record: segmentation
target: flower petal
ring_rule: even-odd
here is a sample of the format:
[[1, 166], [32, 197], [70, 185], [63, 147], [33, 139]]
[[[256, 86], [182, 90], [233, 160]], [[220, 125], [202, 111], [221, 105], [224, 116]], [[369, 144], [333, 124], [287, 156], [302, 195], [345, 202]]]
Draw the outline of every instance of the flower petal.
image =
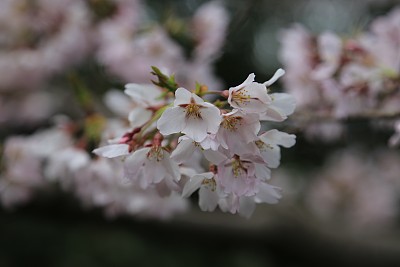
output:
[[190, 102], [191, 96], [192, 98], [192, 93], [186, 89], [184, 88], [178, 88], [175, 92], [175, 98], [174, 105], [175, 107], [184, 104], [189, 104]]
[[281, 198], [280, 189], [279, 187], [273, 186], [266, 183], [261, 183], [259, 186], [259, 191], [254, 198], [256, 203], [264, 203], [273, 204], [278, 203], [279, 199]]
[[268, 87], [274, 83], [281, 77], [285, 74], [285, 72], [282, 68], [278, 69], [275, 73], [272, 78], [264, 83], [265, 86]]
[[260, 140], [267, 144], [274, 144], [282, 146], [287, 148], [293, 146], [296, 142], [296, 136], [292, 134], [288, 134], [284, 132], [279, 131], [275, 129], [273, 129], [259, 136]]
[[161, 134], [165, 135], [169, 135], [175, 133], [181, 132], [182, 130], [185, 126], [185, 114], [186, 114], [184, 109], [180, 107], [170, 107], [164, 111], [160, 118], [157, 122], [157, 127]]
[[113, 158], [121, 156], [128, 155], [129, 153], [129, 145], [125, 144], [111, 144], [113, 145], [109, 145], [94, 149], [92, 152], [97, 155], [100, 156], [108, 158]]
[[143, 125], [148, 121], [151, 119], [153, 112], [142, 107], [135, 107], [129, 114], [128, 119], [130, 122], [131, 127], [134, 128], [139, 127]]
[[[182, 196], [183, 197], [187, 197], [189, 196], [198, 189], [199, 189], [204, 179], [205, 179], [204, 174], [197, 174], [199, 175], [194, 175], [185, 185], [183, 189]], [[213, 175], [212, 172], [211, 174]], [[207, 174], [206, 172], [205, 174]]]
[[207, 136], [207, 126], [208, 126], [206, 121], [202, 119], [188, 117], [190, 118], [186, 119], [186, 123], [185, 127], [180, 131], [185, 134], [189, 137], [193, 139], [194, 141], [199, 142], [203, 141]]
[[207, 108], [202, 108], [201, 111], [203, 118], [207, 123], [207, 132], [212, 134], [216, 134], [219, 128], [220, 124], [222, 120], [222, 116], [220, 114], [220, 110], [216, 107], [210, 103], [206, 103], [202, 104]]
[[219, 198], [218, 194], [217, 194], [216, 190], [213, 191], [208, 188], [205, 186], [201, 186], [199, 192], [199, 206], [202, 211], [214, 211], [218, 204]]
[[171, 157], [174, 160], [179, 164], [181, 164], [183, 163], [191, 157], [194, 152], [196, 148], [194, 141], [188, 138], [187, 139], [181, 140], [178, 144], [174, 151], [172, 152]]

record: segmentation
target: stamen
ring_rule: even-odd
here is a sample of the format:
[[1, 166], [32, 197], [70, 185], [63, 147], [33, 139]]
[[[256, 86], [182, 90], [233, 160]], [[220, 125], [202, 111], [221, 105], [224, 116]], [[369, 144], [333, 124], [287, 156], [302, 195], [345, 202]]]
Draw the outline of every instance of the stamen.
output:
[[147, 158], [152, 161], [154, 161], [154, 160], [158, 162], [162, 160], [164, 156], [161, 146], [153, 146], [147, 154]]
[[196, 117], [194, 118], [200, 119], [202, 118], [200, 110], [200, 107], [194, 103], [192, 103], [186, 106], [186, 116], [187, 118], [192, 117]]
[[239, 105], [242, 104], [246, 105], [249, 101], [250, 102], [251, 97], [250, 96], [248, 93], [248, 91], [243, 88], [242, 88], [238, 90], [234, 92], [233, 92], [232, 96], [232, 100], [237, 104]]
[[216, 189], [216, 182], [214, 178], [210, 178], [212, 179], [205, 179], [202, 181], [202, 185], [206, 186], [207, 187], [212, 191], [214, 192]]
[[243, 173], [247, 173], [247, 168], [245, 168], [240, 159], [237, 159], [235, 158], [232, 163], [232, 172], [235, 178], [237, 178], [243, 174]]
[[200, 108], [200, 106], [196, 104], [195, 100], [192, 98], [191, 97], [190, 104], [183, 104], [179, 105], [180, 107], [185, 108], [186, 115], [186, 119], [187, 118], [193, 117], [197, 119], [202, 119]]
[[264, 141], [258, 140], [256, 141], [255, 142], [255, 143], [260, 150], [266, 150], [267, 148], [269, 149], [273, 149], [273, 147], [269, 144], [262, 142]]
[[230, 117], [225, 117], [222, 122], [222, 127], [231, 131], [235, 131], [237, 130], [237, 126], [238, 124], [240, 125], [243, 118], [239, 116], [228, 116]]

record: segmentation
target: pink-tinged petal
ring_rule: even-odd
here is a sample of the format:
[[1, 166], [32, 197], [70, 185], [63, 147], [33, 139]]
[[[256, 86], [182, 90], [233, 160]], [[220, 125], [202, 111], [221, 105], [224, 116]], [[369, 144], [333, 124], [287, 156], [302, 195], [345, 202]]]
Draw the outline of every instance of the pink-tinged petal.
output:
[[248, 143], [253, 141], [257, 139], [257, 135], [260, 130], [261, 126], [259, 119], [259, 116], [256, 114], [247, 114], [244, 118], [244, 125], [239, 126], [237, 131], [240, 135], [242, 138], [244, 142]]
[[147, 158], [147, 154], [150, 150], [150, 148], [143, 148], [136, 151], [125, 159], [124, 164], [125, 172], [127, 176], [127, 178], [135, 178], [134, 176], [137, 174]]
[[165, 135], [169, 135], [175, 133], [181, 132], [184, 128], [185, 126], [184, 121], [185, 123], [185, 117], [186, 113], [184, 108], [178, 107], [170, 107], [164, 111], [160, 118], [157, 122], [157, 127], [161, 134]]
[[271, 170], [264, 164], [255, 164], [255, 176], [259, 179], [263, 181], [267, 180], [271, 178]]
[[254, 199], [256, 203], [264, 203], [273, 204], [278, 203], [278, 202], [281, 197], [280, 188], [275, 186], [270, 185], [266, 183], [261, 183], [259, 186], [259, 191], [256, 195]]
[[256, 207], [253, 197], [240, 197], [239, 202], [239, 215], [240, 215], [246, 218], [250, 218], [254, 211]]
[[163, 158], [162, 163], [167, 173], [171, 176], [172, 180], [177, 181], [178, 181], [181, 179], [181, 175], [180, 170], [178, 165], [175, 161], [171, 159], [171, 157], [170, 153], [169, 153], [164, 150], [163, 151]]
[[274, 83], [281, 77], [285, 74], [285, 71], [282, 69], [278, 69], [275, 73], [272, 78], [264, 83], [265, 86], [268, 87]]
[[135, 107], [129, 114], [128, 119], [130, 122], [131, 127], [134, 128], [142, 126], [151, 119], [153, 113], [145, 108], [139, 107]]
[[179, 105], [185, 104], [189, 104], [192, 96], [192, 94], [191, 92], [184, 88], [178, 88], [175, 92], [175, 96], [174, 105], [175, 107]]
[[207, 123], [204, 119], [193, 118], [189, 117], [191, 118], [186, 119], [186, 124], [184, 128], [181, 132], [185, 134], [189, 137], [193, 139], [194, 141], [199, 142], [203, 141], [207, 136]]
[[293, 146], [296, 142], [296, 136], [292, 134], [288, 134], [284, 132], [279, 131], [275, 129], [273, 129], [259, 136], [260, 140], [267, 144], [274, 144], [282, 146], [288, 148]]
[[159, 183], [163, 180], [166, 175], [166, 173], [165, 169], [161, 163], [159, 162], [154, 162], [146, 160], [145, 163], [146, 164], [143, 170], [143, 174], [145, 179], [147, 179], [149, 184], [155, 183]]
[[191, 157], [194, 152], [196, 148], [194, 141], [188, 138], [187, 139], [181, 140], [178, 144], [174, 151], [172, 152], [171, 157], [171, 158], [179, 164], [181, 164], [187, 161]]
[[[199, 189], [203, 182], [205, 178], [206, 180], [205, 174], [199, 174], [194, 176], [185, 184], [185, 185], [182, 192], [182, 197], [188, 197], [194, 192], [198, 189]], [[211, 174], [211, 178], [213, 175], [212, 173], [206, 173], [207, 175]]]
[[199, 192], [199, 206], [202, 211], [210, 211], [208, 212], [214, 211], [218, 204], [219, 199], [220, 199], [215, 189], [214, 191], [209, 188], [205, 186], [201, 186]]
[[96, 155], [108, 158], [113, 158], [121, 156], [124, 156], [129, 154], [129, 145], [125, 144], [111, 144], [113, 145], [108, 145], [103, 147], [97, 148], [92, 151]]
[[208, 150], [204, 150], [203, 153], [206, 159], [212, 163], [217, 165], [221, 163], [228, 158], [225, 155], [218, 151]]

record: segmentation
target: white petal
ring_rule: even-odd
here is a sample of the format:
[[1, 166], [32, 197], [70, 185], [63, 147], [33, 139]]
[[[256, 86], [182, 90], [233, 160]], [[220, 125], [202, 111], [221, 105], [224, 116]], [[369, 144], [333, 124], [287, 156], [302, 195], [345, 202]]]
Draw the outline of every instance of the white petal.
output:
[[196, 103], [200, 105], [203, 105], [208, 102], [204, 102], [204, 100], [200, 97], [193, 93], [192, 92], [192, 96], [191, 96], [195, 101]]
[[132, 104], [130, 99], [120, 91], [116, 90], [111, 90], [106, 93], [104, 97], [104, 101], [107, 107], [111, 109], [111, 111], [117, 114], [117, 115], [125, 117], [130, 112], [128, 111], [132, 108]]
[[174, 160], [179, 164], [181, 164], [183, 163], [191, 157], [194, 152], [196, 148], [194, 141], [190, 139], [184, 139], [186, 140], [181, 140], [173, 152], [172, 151], [171, 158]]
[[203, 141], [207, 136], [207, 126], [208, 126], [206, 121], [202, 119], [193, 118], [189, 118], [187, 119], [186, 120], [186, 126], [182, 130], [181, 132], [185, 134], [189, 137], [193, 139], [194, 141], [199, 142]]
[[131, 97], [133, 102], [146, 107], [160, 103], [162, 103], [162, 100], [158, 100], [157, 98], [161, 95], [162, 91], [157, 87], [151, 84], [137, 84], [131, 83], [125, 85], [125, 94], [126, 94]]
[[192, 98], [192, 93], [186, 89], [184, 88], [178, 88], [175, 92], [175, 98], [174, 105], [175, 107], [182, 104], [189, 104], [190, 102], [191, 96]]
[[267, 144], [273, 144], [280, 145], [287, 148], [293, 146], [296, 142], [296, 136], [292, 134], [288, 134], [284, 132], [279, 131], [275, 129], [273, 129], [259, 136], [260, 140]]
[[256, 195], [254, 200], [258, 203], [263, 203], [274, 204], [278, 202], [281, 197], [280, 190], [280, 188], [278, 187], [273, 186], [266, 183], [261, 183], [259, 186], [259, 191]]
[[180, 174], [188, 177], [192, 177], [198, 173], [198, 171], [197, 171], [193, 168], [185, 166], [179, 166], [179, 172], [182, 173]]
[[271, 170], [264, 164], [255, 164], [255, 176], [259, 179], [263, 181], [270, 179], [271, 175]]
[[151, 148], [143, 148], [136, 151], [125, 159], [124, 164], [125, 172], [128, 177], [126, 178], [135, 178], [132, 176], [134, 176], [138, 173], [140, 168], [144, 163], [147, 158], [146, 156], [150, 149]]
[[208, 188], [204, 186], [201, 186], [199, 192], [199, 206], [202, 211], [214, 211], [218, 204], [219, 199], [220, 199], [216, 191], [213, 191]]
[[128, 118], [130, 122], [132, 128], [134, 128], [142, 126], [151, 119], [153, 113], [145, 108], [139, 107], [135, 108], [129, 113], [129, 114]]
[[267, 111], [263, 113], [260, 114], [260, 120], [263, 121], [270, 121], [281, 122], [287, 119], [287, 116], [286, 116], [279, 112], [275, 109], [272, 107], [268, 107]]
[[267, 90], [264, 85], [259, 83], [254, 82], [252, 83], [246, 87], [246, 90], [248, 90], [251, 97], [259, 99], [262, 103], [266, 103], [266, 104], [271, 102], [271, 97], [268, 95]]
[[185, 109], [184, 109], [180, 107], [170, 107], [164, 111], [160, 118], [157, 122], [157, 127], [161, 134], [165, 135], [169, 135], [175, 133], [181, 132], [185, 125], [185, 114], [186, 116]]
[[275, 94], [271, 94], [272, 99], [273, 99], [272, 103], [273, 107], [275, 107], [285, 115], [290, 115], [294, 112], [296, 105], [296, 100], [292, 95], [284, 93], [273, 93]]
[[268, 147], [266, 148], [262, 151], [261, 152], [263, 159], [269, 168], [276, 168], [279, 166], [280, 162], [281, 155], [279, 146], [270, 144], [271, 148]]
[[281, 77], [285, 74], [285, 71], [282, 69], [278, 69], [275, 73], [272, 78], [264, 83], [265, 86], [268, 87], [274, 83]]
[[95, 149], [94, 148], [93, 153], [95, 153], [97, 155], [108, 158], [114, 158], [120, 156], [128, 155], [129, 153], [129, 145], [125, 144], [111, 144], [113, 145], [109, 145]]
[[185, 185], [183, 189], [182, 196], [183, 197], [187, 197], [189, 196], [198, 189], [199, 189], [202, 183], [205, 178], [203, 174], [197, 174], [199, 175], [194, 175]]
[[218, 130], [222, 120], [222, 116], [220, 114], [220, 110], [216, 107], [213, 105], [209, 103], [205, 103], [202, 105], [207, 107], [206, 108], [202, 108], [201, 111], [202, 117], [207, 123], [207, 132], [212, 134], [216, 134]]
[[143, 170], [143, 173], [145, 180], [146, 178], [149, 184], [155, 183], [159, 183], [163, 180], [166, 175], [166, 171], [164, 167], [161, 163], [162, 162], [152, 161], [146, 160], [145, 163], [146, 164]]

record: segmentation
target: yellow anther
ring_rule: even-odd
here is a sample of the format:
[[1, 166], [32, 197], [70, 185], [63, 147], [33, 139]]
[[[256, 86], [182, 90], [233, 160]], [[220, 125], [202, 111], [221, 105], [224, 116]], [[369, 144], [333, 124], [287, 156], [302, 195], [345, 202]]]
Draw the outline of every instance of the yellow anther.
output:
[[231, 131], [235, 131], [237, 130], [237, 126], [238, 124], [240, 125], [243, 118], [238, 116], [228, 116], [230, 117], [225, 117], [223, 121], [222, 122], [222, 127]]
[[202, 118], [200, 110], [200, 108], [197, 104], [193, 103], [189, 104], [188, 104], [185, 109], [186, 109], [186, 118], [193, 117], [200, 119]]

